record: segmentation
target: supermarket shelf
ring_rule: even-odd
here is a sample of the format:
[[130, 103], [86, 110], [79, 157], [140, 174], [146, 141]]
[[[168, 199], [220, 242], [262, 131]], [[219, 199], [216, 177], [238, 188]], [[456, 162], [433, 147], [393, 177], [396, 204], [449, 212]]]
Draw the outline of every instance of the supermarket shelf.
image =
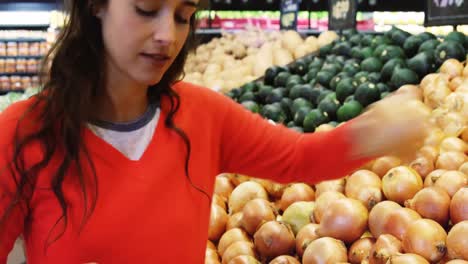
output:
[[11, 92], [23, 93], [26, 91], [22, 89], [12, 90], [4, 90], [0, 89], [0, 95], [5, 95]]
[[[28, 43], [35, 42], [44, 42], [48, 41], [44, 38], [0, 38], [0, 42], [30, 42]], [[2, 28], [1, 26], [0, 29]]]
[[0, 73], [0, 77], [5, 77], [3, 76], [9, 77], [13, 76], [28, 77], [37, 76], [40, 74], [37, 72], [33, 73]]
[[0, 59], [35, 59], [39, 60], [45, 57], [43, 56], [0, 56]]

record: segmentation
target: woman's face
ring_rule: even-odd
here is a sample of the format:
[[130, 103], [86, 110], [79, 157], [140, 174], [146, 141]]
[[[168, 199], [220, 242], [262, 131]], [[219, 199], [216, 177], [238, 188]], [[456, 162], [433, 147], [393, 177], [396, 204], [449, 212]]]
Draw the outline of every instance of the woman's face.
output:
[[190, 28], [190, 18], [195, 12], [199, 0], [108, 0], [107, 5], [101, 8], [97, 15], [102, 20], [102, 30], [107, 62], [111, 74], [120, 74], [142, 85], [148, 86], [157, 84], [181, 50], [188, 36]]

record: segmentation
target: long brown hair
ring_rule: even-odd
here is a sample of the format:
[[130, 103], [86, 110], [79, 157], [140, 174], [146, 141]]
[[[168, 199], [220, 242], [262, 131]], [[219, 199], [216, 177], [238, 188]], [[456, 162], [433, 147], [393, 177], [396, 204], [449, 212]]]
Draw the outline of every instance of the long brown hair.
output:
[[[56, 228], [61, 221], [67, 226], [67, 210], [68, 206], [63, 191], [63, 182], [68, 177], [77, 177], [81, 187], [84, 207], [82, 226], [93, 212], [98, 195], [97, 186], [98, 182], [93, 163], [83, 141], [82, 135], [84, 127], [91, 117], [91, 106], [106, 82], [105, 69], [104, 46], [100, 21], [95, 15], [96, 7], [107, 5], [107, 0], [70, 0], [68, 4], [69, 16], [66, 24], [54, 45], [44, 60], [42, 75], [43, 90], [36, 97], [35, 103], [30, 107], [19, 121], [14, 139], [14, 148], [13, 159], [9, 167], [16, 183], [16, 193], [4, 214], [0, 216], [0, 233], [7, 218], [15, 207], [19, 205], [25, 205], [28, 216], [30, 211], [29, 200], [34, 189], [38, 173], [48, 165], [56, 152], [62, 153], [59, 166], [52, 176], [50, 187], [61, 206], [62, 214], [51, 231]], [[190, 20], [191, 31], [184, 47], [159, 83], [148, 89], [148, 96], [151, 101], [159, 100], [162, 96], [166, 96], [170, 99], [171, 107], [167, 117], [164, 121], [166, 126], [176, 132], [184, 140], [187, 150], [187, 154], [185, 162], [185, 173], [192, 186], [210, 198], [206, 192], [193, 185], [190, 179], [188, 167], [190, 158], [191, 146], [188, 136], [174, 124], [174, 118], [180, 106], [180, 97], [170, 86], [183, 75], [184, 63], [194, 41], [195, 15]], [[26, 148], [36, 142], [40, 142], [43, 152], [42, 159], [31, 166], [26, 167], [25, 162]], [[33, 111], [39, 128], [30, 134], [20, 136], [19, 129], [27, 117], [29, 120]], [[65, 227], [53, 237], [49, 236], [49, 244], [55, 241], [63, 235]], [[89, 165], [93, 169], [91, 175], [83, 172], [83, 164]], [[91, 179], [93, 183], [91, 188], [84, 183]], [[72, 167], [74, 171], [73, 176], [69, 172]]]

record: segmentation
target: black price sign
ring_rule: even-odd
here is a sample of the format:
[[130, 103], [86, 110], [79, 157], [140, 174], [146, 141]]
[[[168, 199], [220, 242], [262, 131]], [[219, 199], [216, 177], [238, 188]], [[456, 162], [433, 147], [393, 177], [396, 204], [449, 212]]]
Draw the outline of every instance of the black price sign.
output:
[[425, 21], [426, 26], [451, 25], [468, 24], [468, 0], [427, 0], [426, 6]]
[[285, 30], [297, 30], [298, 12], [299, 8], [300, 0], [282, 0], [281, 3], [281, 7], [280, 12], [281, 10], [280, 21], [280, 29]]
[[357, 2], [357, 0], [329, 0], [328, 25], [329, 30], [340, 30], [344, 29], [355, 28], [356, 26]]

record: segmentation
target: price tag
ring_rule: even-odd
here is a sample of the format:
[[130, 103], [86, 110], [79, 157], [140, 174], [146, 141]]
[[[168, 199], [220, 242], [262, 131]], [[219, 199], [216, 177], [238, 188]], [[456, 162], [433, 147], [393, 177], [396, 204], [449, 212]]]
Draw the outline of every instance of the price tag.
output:
[[357, 4], [356, 0], [329, 0], [328, 23], [328, 28], [331, 30], [341, 30], [345, 29], [354, 28], [356, 27]]
[[453, 25], [468, 24], [468, 0], [427, 0], [426, 6], [425, 21], [425, 26]]
[[281, 1], [280, 18], [280, 29], [285, 30], [297, 30], [297, 24], [299, 7], [301, 0], [283, 0]]

